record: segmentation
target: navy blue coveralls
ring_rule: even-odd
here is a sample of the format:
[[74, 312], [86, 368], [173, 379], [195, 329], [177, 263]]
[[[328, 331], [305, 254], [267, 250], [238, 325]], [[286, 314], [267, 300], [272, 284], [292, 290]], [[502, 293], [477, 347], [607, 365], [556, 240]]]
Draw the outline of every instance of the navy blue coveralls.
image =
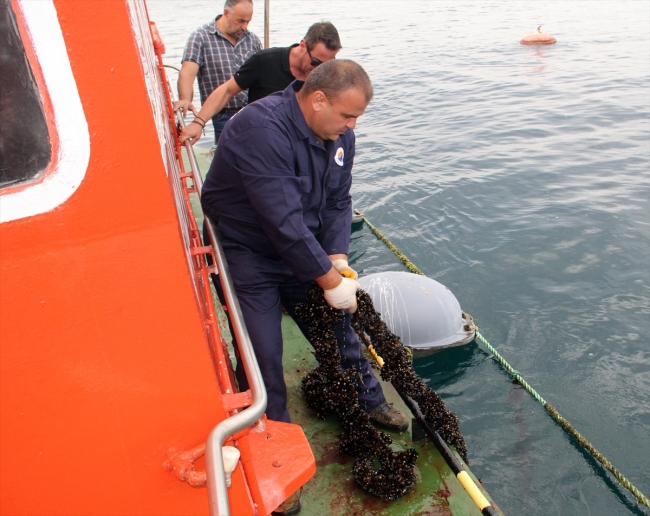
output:
[[[351, 225], [351, 172], [355, 149], [354, 131], [348, 131], [336, 140], [321, 144], [306, 123], [294, 93], [302, 87], [303, 81], [294, 81], [287, 89], [250, 104], [232, 118], [225, 127], [202, 190], [202, 203], [205, 213], [216, 223], [236, 291], [268, 394], [267, 418], [290, 423], [282, 364], [281, 303], [306, 335], [307, 327], [294, 313], [295, 306], [304, 301], [308, 290], [314, 279], [327, 273], [333, 267], [328, 255], [348, 253]], [[360, 406], [367, 410], [382, 404], [385, 400], [381, 387], [361, 351], [361, 345], [350, 323], [351, 315], [347, 312], [335, 329], [342, 357], [341, 364], [344, 369], [354, 367], [360, 371], [363, 382], [357, 386]], [[240, 390], [249, 389], [243, 369], [239, 363], [236, 372]]]

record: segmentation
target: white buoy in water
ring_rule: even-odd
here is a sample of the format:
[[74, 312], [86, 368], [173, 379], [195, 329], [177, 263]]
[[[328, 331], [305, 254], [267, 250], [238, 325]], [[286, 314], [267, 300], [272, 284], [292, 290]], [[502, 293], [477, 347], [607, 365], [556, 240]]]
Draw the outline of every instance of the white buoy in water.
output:
[[359, 278], [360, 287], [369, 294], [377, 311], [392, 333], [400, 337], [403, 344], [412, 348], [415, 357], [425, 356], [444, 348], [466, 344], [474, 340], [475, 334], [471, 320], [465, 318], [458, 301], [450, 290], [440, 283], [430, 278], [408, 272], [381, 272]]

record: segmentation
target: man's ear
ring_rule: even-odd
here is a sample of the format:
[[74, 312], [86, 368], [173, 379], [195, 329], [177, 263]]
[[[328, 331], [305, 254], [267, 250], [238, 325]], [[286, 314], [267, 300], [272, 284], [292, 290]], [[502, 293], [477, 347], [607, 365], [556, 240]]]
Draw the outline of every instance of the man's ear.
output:
[[320, 112], [324, 108], [327, 103], [327, 98], [323, 92], [319, 90], [316, 91], [311, 94], [311, 99], [312, 109], [316, 112]]

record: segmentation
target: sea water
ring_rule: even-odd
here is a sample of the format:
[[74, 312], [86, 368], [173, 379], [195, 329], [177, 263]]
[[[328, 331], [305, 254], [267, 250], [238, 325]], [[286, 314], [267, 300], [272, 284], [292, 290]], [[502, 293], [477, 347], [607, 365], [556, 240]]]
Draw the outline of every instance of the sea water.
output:
[[[473, 315], [483, 335], [533, 387], [567, 419], [639, 489], [650, 497], [650, 2], [643, 0], [544, 1], [299, 1], [271, 0], [270, 45], [285, 46], [299, 41], [311, 23], [328, 19], [338, 27], [344, 48], [338, 57], [356, 60], [367, 70], [374, 84], [375, 98], [358, 122], [353, 194], [356, 204], [381, 231], [426, 274], [452, 289], [464, 310]], [[482, 344], [474, 343], [418, 360], [414, 366], [457, 415], [468, 446], [472, 469], [507, 515], [612, 515], [649, 514], [551, 418], [537, 401], [512, 380]], [[167, 48], [166, 61], [178, 65], [188, 33], [220, 12], [222, 2], [149, 0], [150, 17], [157, 22]], [[362, 274], [405, 269], [394, 255], [365, 227], [352, 234], [350, 264]], [[518, 41], [538, 26], [558, 39], [553, 46], [523, 46]], [[263, 38], [263, 2], [258, 1], [250, 29]], [[210, 131], [197, 145], [212, 146]]]

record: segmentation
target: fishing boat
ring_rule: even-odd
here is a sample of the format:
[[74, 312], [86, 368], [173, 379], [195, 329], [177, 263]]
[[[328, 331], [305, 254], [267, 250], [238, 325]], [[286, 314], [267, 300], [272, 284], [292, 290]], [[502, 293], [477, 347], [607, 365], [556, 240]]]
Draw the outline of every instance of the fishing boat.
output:
[[[201, 188], [201, 171], [189, 147], [180, 147], [163, 61], [164, 44], [142, 0], [79, 3], [73, 0], [0, 0], [4, 57], [1, 94], [3, 123], [0, 186], [0, 514], [167, 515], [267, 515], [302, 488], [302, 514], [502, 514], [466, 465], [461, 465], [476, 487], [469, 493], [436, 447], [427, 440], [412, 441], [411, 432], [392, 435], [394, 448], [416, 447], [419, 481], [409, 494], [391, 503], [361, 491], [351, 476], [352, 458], [338, 452], [340, 427], [333, 417], [321, 422], [307, 406], [299, 388], [301, 379], [315, 364], [307, 342], [288, 317], [283, 323], [291, 424], [265, 419], [266, 395], [217, 236], [212, 229], [210, 244], [203, 244], [192, 206]], [[251, 387], [243, 393], [237, 390], [224, 317], [230, 320]], [[217, 272], [226, 296], [225, 307], [215, 306], [208, 274]], [[387, 384], [390, 400], [402, 403]], [[489, 510], [477, 504], [476, 499], [488, 500]]]

